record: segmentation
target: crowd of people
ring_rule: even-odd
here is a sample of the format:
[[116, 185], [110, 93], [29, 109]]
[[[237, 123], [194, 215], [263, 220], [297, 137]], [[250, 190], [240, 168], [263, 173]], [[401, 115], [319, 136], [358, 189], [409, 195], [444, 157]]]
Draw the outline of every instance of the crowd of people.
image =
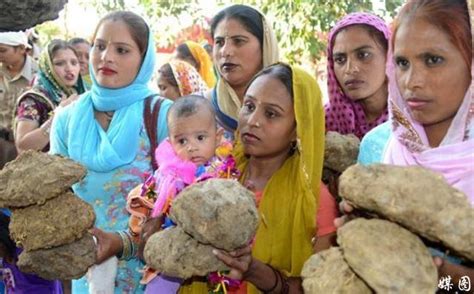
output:
[[[467, 0], [408, 0], [390, 25], [373, 13], [359, 12], [346, 15], [333, 26], [328, 36], [327, 63], [329, 103], [323, 105], [322, 94], [313, 75], [299, 67], [281, 62], [277, 39], [265, 15], [249, 5], [232, 5], [218, 12], [211, 21], [212, 56], [200, 44], [190, 41], [179, 45], [173, 58], [157, 68], [153, 31], [142, 17], [130, 11], [111, 12], [99, 21], [90, 43], [86, 39], [52, 40], [43, 50], [37, 64], [27, 52], [31, 46], [23, 32], [0, 33], [0, 167], [28, 149], [64, 156], [82, 164], [87, 170], [86, 178], [73, 186], [74, 193], [94, 207], [97, 218], [92, 232], [97, 239], [97, 261], [85, 277], [72, 281], [72, 293], [208, 293], [210, 285], [205, 276], [183, 280], [161, 275], [145, 267], [142, 251], [149, 235], [162, 229], [167, 213], [166, 200], [158, 197], [155, 202], [144, 198], [148, 188], [159, 192], [163, 183], [180, 183], [180, 189], [197, 181], [194, 173], [211, 162], [226, 162], [216, 151], [225, 147], [235, 161], [235, 177], [254, 194], [261, 221], [251, 244], [231, 252], [216, 249], [212, 252], [229, 268], [228, 279], [239, 282], [227, 289], [227, 293], [302, 293], [301, 268], [311, 255], [336, 245], [337, 228], [349, 220], [354, 208], [347, 202], [336, 203], [336, 191], [329, 191], [322, 179], [325, 132], [330, 131], [354, 135], [362, 140], [358, 160], [360, 164], [385, 163], [404, 166], [418, 165], [442, 174], [449, 184], [463, 192], [474, 207], [474, 118], [474, 85], [472, 12]], [[1, 209], [0, 254], [7, 293], [68, 293], [68, 281], [47, 281], [21, 271], [14, 265], [21, 248], [16, 248], [8, 233], [9, 211]], [[463, 275], [474, 281], [474, 268], [467, 262], [437, 254], [433, 249], [433, 259], [440, 276], [450, 275], [455, 285]], [[178, 161], [185, 171], [181, 174], [166, 167]], [[146, 186], [150, 180], [157, 184], [155, 188]]]

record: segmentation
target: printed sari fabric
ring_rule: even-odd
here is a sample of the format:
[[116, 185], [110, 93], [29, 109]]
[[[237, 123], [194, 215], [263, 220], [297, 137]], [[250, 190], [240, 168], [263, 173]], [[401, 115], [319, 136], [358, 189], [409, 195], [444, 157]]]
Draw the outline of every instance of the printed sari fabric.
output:
[[170, 62], [169, 63], [174, 77], [178, 85], [180, 96], [184, 96], [192, 94], [195, 94], [203, 96], [208, 90], [208, 88], [199, 74], [194, 67], [186, 62], [182, 61], [175, 60]]

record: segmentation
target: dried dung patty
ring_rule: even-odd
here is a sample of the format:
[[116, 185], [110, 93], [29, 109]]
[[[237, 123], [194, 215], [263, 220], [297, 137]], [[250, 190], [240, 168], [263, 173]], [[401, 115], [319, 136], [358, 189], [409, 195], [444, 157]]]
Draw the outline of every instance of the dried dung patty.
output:
[[314, 255], [309, 258], [304, 265], [301, 274], [303, 281], [304, 292], [308, 294], [329, 293], [350, 294], [354, 293], [363, 294], [369, 294], [373, 292], [350, 268], [344, 259], [340, 248], [336, 247], [331, 247], [331, 248]]
[[204, 244], [211, 244], [215, 247], [231, 251], [248, 244], [255, 234], [258, 224], [258, 213], [255, 202], [253, 193], [246, 189], [237, 180], [217, 179], [211, 179], [192, 185], [183, 190], [172, 203], [171, 212], [170, 216], [177, 224], [182, 229], [198, 241]]
[[84, 236], [87, 230], [93, 226], [95, 219], [95, 214], [92, 206], [82, 200], [69, 191], [65, 194], [47, 201], [44, 205], [35, 205], [24, 208], [13, 210], [9, 227], [12, 238], [17, 244], [20, 247], [27, 251], [53, 247], [70, 243]]
[[201, 244], [187, 234], [179, 227], [173, 227], [158, 232], [152, 235], [147, 242], [144, 251], [144, 257], [148, 265], [170, 276], [183, 278], [184, 279], [194, 276], [204, 276], [211, 272], [224, 270], [228, 268], [212, 253], [213, 247], [207, 245]]
[[42, 204], [49, 199], [59, 196], [68, 190], [75, 183], [80, 181], [86, 174], [86, 169], [81, 165], [69, 159], [58, 156], [36, 151], [29, 150], [19, 155], [17, 159], [7, 164], [0, 172], [0, 207], [24, 207], [36, 204]]
[[371, 287], [376, 293], [435, 293], [437, 289], [438, 273], [430, 253], [419, 237], [398, 225], [385, 220], [359, 218], [349, 222], [337, 230], [337, 241], [342, 250], [344, 258], [353, 271]]
[[467, 197], [460, 191], [450, 186], [441, 175], [427, 169], [417, 166], [404, 167], [391, 165], [375, 164], [369, 166], [355, 165], [346, 170], [340, 178], [339, 187], [339, 195], [349, 201], [357, 208], [375, 213], [382, 217], [398, 223], [409, 230], [434, 242], [441, 243], [452, 252], [474, 262], [474, 209], [469, 202]]
[[360, 140], [355, 136], [351, 134], [349, 135], [343, 135], [336, 132], [331, 131], [326, 133], [325, 139], [324, 162], [324, 167], [325, 167], [337, 172], [342, 172], [352, 165], [356, 163], [359, 151]]
[[91, 234], [86, 234], [84, 237], [72, 243], [65, 245], [48, 249], [43, 249], [27, 252], [25, 251], [21, 253], [17, 264], [21, 271], [29, 273], [33, 273], [45, 279], [52, 280], [57, 279], [66, 280], [77, 279], [85, 275], [89, 267], [95, 263], [96, 257], [96, 246]]

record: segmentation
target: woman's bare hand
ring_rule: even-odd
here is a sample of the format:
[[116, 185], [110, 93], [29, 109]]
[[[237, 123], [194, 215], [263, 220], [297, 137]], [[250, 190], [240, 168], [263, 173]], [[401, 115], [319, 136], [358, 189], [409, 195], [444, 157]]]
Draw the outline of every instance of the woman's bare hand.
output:
[[222, 250], [214, 249], [213, 252], [219, 260], [220, 260], [224, 263], [231, 269], [229, 274], [227, 276], [234, 279], [242, 280], [246, 275], [250, 269], [253, 261], [252, 253], [251, 249], [251, 245], [246, 246], [230, 252], [227, 252]]
[[99, 264], [111, 257], [121, 253], [123, 249], [123, 245], [121, 237], [118, 234], [104, 231], [94, 227], [90, 231], [91, 234], [96, 237], [97, 243], [97, 255], [96, 264]]

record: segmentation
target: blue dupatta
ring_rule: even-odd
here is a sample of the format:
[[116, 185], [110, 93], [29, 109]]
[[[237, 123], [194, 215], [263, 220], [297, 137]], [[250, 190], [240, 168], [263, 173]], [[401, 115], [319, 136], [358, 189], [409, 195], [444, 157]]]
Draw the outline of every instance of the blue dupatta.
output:
[[[115, 89], [104, 88], [99, 85], [93, 73], [92, 66], [90, 64], [92, 83], [91, 90], [87, 92], [75, 103], [57, 114], [53, 128], [63, 128], [65, 137], [51, 136], [51, 145], [66, 145], [68, 156], [84, 165], [90, 170], [101, 172], [108, 172], [119, 167], [130, 163], [135, 159], [138, 148], [140, 131], [143, 125], [144, 99], [155, 93], [148, 85], [155, 67], [155, 45], [151, 30], [149, 30], [148, 45], [141, 67], [134, 81], [126, 87]], [[106, 132], [94, 118], [94, 109], [101, 111], [116, 111]]]

